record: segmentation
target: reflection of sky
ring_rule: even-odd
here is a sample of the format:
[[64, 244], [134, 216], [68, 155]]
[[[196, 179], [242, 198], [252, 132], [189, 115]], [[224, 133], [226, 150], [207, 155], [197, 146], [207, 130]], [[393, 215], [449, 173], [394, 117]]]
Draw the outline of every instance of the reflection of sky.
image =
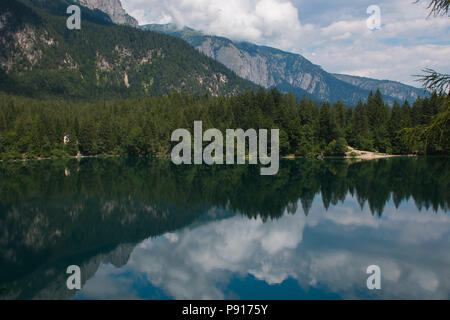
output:
[[[281, 219], [264, 222], [260, 219], [250, 219], [238, 215], [224, 220], [216, 221], [144, 241], [135, 248], [127, 264], [120, 269], [110, 265], [102, 265], [94, 277], [88, 280], [77, 298], [206, 299], [330, 299], [381, 298], [448, 299], [450, 295], [450, 216], [441, 211], [437, 213], [425, 210], [419, 212], [412, 201], [405, 202], [396, 210], [392, 202], [388, 202], [382, 218], [372, 216], [368, 208], [361, 210], [357, 202], [349, 196], [343, 204], [330, 208], [326, 213], [319, 196], [314, 202], [307, 218], [301, 209], [294, 215], [286, 213]], [[373, 264], [381, 266], [382, 275], [382, 291], [370, 293], [366, 286], [366, 268]]]

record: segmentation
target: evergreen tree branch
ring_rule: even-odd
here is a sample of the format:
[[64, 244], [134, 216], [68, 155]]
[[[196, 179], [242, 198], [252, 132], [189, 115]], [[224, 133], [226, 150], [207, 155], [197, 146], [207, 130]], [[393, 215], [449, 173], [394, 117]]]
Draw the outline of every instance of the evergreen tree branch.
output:
[[[441, 16], [448, 15], [450, 10], [450, 0], [431, 0], [427, 7], [430, 11], [429, 16], [433, 15], [436, 16]], [[420, 0], [415, 1], [415, 3], [421, 2], [420, 1]]]
[[423, 69], [424, 74], [420, 75], [414, 75], [419, 78], [415, 81], [421, 82], [423, 87], [425, 90], [436, 91], [440, 95], [448, 95], [450, 88], [450, 74], [443, 74], [429, 68]]

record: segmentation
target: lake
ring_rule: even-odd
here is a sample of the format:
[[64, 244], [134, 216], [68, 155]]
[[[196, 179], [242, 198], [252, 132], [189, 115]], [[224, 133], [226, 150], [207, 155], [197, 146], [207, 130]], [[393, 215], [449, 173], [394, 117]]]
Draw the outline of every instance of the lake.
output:
[[[167, 160], [143, 159], [94, 159], [35, 161], [23, 163], [0, 163], [0, 299], [299, 299], [450, 299], [450, 162], [448, 158], [393, 158], [362, 162], [339, 159], [281, 161], [279, 174], [275, 176], [260, 176], [259, 166], [176, 166]], [[82, 290], [68, 290], [66, 269], [72, 265], [80, 266]], [[380, 266], [381, 290], [368, 290], [366, 269], [372, 265]]]

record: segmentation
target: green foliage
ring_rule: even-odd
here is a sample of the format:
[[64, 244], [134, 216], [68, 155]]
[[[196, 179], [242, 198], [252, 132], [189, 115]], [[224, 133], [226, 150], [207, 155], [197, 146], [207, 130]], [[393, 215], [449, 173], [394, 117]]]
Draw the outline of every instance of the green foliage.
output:
[[325, 150], [325, 154], [329, 156], [341, 156], [345, 155], [348, 150], [348, 146], [347, 141], [343, 138], [338, 138], [338, 140], [334, 140], [328, 144], [328, 145]]
[[399, 138], [398, 139], [406, 146], [415, 153], [424, 154], [450, 154], [450, 98], [447, 97], [446, 104], [448, 108], [444, 111], [433, 116], [427, 124], [422, 125], [412, 128], [405, 128], [398, 134]]

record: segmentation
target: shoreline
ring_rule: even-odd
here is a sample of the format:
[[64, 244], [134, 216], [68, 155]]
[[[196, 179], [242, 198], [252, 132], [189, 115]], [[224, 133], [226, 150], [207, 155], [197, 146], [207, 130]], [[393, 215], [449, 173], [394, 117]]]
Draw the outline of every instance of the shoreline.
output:
[[[349, 146], [347, 152], [342, 156], [320, 156], [310, 159], [343, 159], [366, 160], [370, 160], [383, 159], [403, 157], [420, 157], [420, 155], [410, 154], [401, 155], [397, 155], [367, 151], [363, 151], [355, 149]], [[290, 160], [299, 159], [305, 159], [305, 157], [298, 157], [294, 155], [289, 155], [281, 158]]]
[[[372, 160], [383, 159], [396, 158], [407, 157], [411, 158], [418, 157], [425, 157], [427, 156], [413, 155], [395, 155], [383, 154], [372, 152], [364, 152], [357, 156], [351, 156], [346, 154], [345, 156], [321, 156], [310, 158], [297, 156], [293, 155], [289, 155], [280, 157], [280, 159], [287, 160], [309, 159], [320, 160], [331, 159], [354, 160]], [[77, 160], [93, 158], [101, 159], [118, 158], [138, 158], [161, 159], [165, 159], [170, 160], [169, 156], [132, 157], [126, 157], [118, 155], [96, 155], [94, 156], [78, 156], [58, 157], [54, 157], [42, 158], [40, 157], [32, 159], [27, 158], [23, 159], [5, 160], [0, 160], [0, 163], [22, 163], [34, 161], [63, 160]]]
[[309, 158], [305, 157], [293, 156], [294, 155], [280, 157], [281, 159], [288, 160], [309, 159], [321, 160], [328, 159], [332, 159], [353, 160], [375, 160], [380, 159], [399, 158], [406, 157], [410, 158], [419, 157], [425, 157], [427, 156], [413, 155], [389, 155], [385, 154], [387, 155], [366, 156], [357, 157], [347, 156], [328, 156]]

